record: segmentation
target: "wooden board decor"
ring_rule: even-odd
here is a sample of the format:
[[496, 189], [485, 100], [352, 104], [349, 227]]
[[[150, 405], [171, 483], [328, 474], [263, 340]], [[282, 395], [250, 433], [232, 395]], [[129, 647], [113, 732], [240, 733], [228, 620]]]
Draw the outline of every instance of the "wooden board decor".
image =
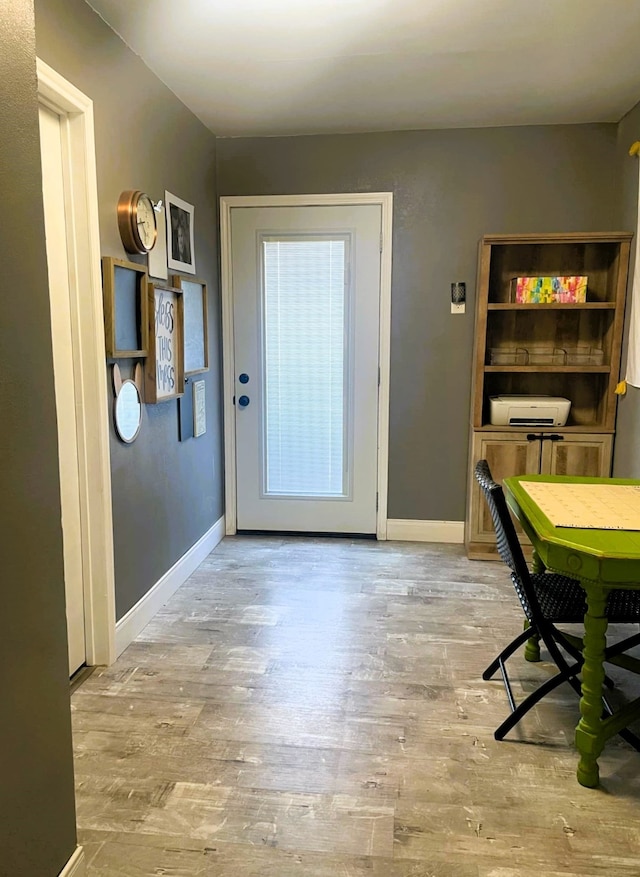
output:
[[109, 358], [145, 357], [148, 351], [149, 329], [147, 310], [147, 268], [142, 265], [111, 257], [102, 257], [106, 354]]
[[148, 288], [149, 334], [149, 354], [145, 363], [145, 402], [155, 403], [175, 399], [184, 394], [183, 323], [183, 296], [181, 290], [171, 287], [149, 283]]
[[172, 275], [172, 287], [182, 290], [183, 296], [184, 332], [184, 367], [186, 376], [207, 371], [209, 367], [208, 348], [208, 327], [207, 288], [205, 282], [191, 277], [187, 278], [179, 275]]

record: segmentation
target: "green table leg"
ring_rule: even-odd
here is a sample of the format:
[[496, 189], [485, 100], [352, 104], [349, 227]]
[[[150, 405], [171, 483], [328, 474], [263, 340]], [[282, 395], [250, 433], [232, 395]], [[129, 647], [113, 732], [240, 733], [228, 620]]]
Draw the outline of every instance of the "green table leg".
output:
[[[534, 634], [526, 642], [524, 653], [525, 660], [529, 662], [540, 662], [541, 658], [540, 651], [540, 635]], [[530, 626], [530, 622], [525, 619], [524, 626], [525, 631]]]
[[580, 703], [581, 718], [576, 730], [575, 740], [580, 756], [577, 772], [577, 777], [580, 784], [587, 787], [597, 787], [599, 780], [599, 773], [597, 761], [604, 745], [601, 721], [602, 711], [602, 690], [605, 673], [603, 664], [606, 645], [606, 632], [608, 624], [605, 614], [606, 590], [599, 584], [590, 583], [585, 586], [587, 597], [587, 611], [584, 621], [585, 630], [583, 651], [584, 663], [582, 670], [582, 695]]

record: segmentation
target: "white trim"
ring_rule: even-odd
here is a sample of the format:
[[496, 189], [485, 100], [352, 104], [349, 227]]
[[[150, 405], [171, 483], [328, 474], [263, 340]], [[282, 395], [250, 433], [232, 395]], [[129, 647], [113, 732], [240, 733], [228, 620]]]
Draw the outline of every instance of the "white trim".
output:
[[134, 640], [154, 616], [219, 543], [225, 535], [225, 520], [223, 515], [162, 577], [116, 624], [115, 645], [117, 657]]
[[59, 877], [83, 877], [86, 873], [86, 864], [83, 846], [77, 846], [74, 852], [65, 866], [60, 873]]
[[390, 383], [391, 293], [392, 265], [393, 203], [393, 193], [383, 193], [381, 197], [382, 215], [382, 227], [380, 297], [379, 351], [380, 382], [378, 393], [378, 505], [376, 533], [378, 541], [388, 539], [387, 526], [389, 427]]
[[236, 199], [221, 198], [220, 236], [221, 244], [222, 349], [223, 353], [223, 386], [225, 489], [225, 515], [227, 535], [235, 535], [237, 528], [236, 489], [236, 448], [235, 407], [233, 403], [235, 380], [234, 334], [232, 284], [231, 227], [231, 202]]
[[390, 378], [391, 284], [393, 196], [391, 192], [246, 196], [221, 197], [220, 202], [221, 279], [222, 308], [223, 388], [225, 466], [225, 506], [227, 535], [235, 535], [237, 527], [235, 412], [233, 402], [235, 379], [233, 308], [233, 286], [231, 248], [231, 208], [293, 206], [344, 206], [370, 204], [380, 204], [382, 212], [382, 235], [380, 297], [379, 355], [380, 383], [378, 393], [378, 504], [376, 527], [377, 538], [381, 540], [388, 538], [387, 529], [389, 418]]
[[464, 521], [411, 520], [391, 519], [387, 521], [387, 540], [401, 541], [436, 542], [460, 544], [464, 543]]
[[61, 117], [64, 170], [69, 189], [65, 205], [70, 236], [68, 247], [76, 393], [78, 401], [78, 447], [83, 540], [83, 574], [85, 585], [85, 632], [87, 665], [110, 664], [115, 658], [115, 595], [111, 479], [107, 386], [105, 378], [105, 350], [103, 305], [100, 258], [99, 220], [93, 111], [93, 101], [38, 58], [37, 67], [39, 101]]

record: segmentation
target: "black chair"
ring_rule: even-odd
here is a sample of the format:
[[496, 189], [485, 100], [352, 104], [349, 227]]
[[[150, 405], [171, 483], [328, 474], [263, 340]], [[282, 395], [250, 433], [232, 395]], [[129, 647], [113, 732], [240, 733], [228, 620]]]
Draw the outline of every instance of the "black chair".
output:
[[[586, 609], [584, 590], [577, 581], [563, 575], [547, 572], [529, 572], [507, 505], [502, 487], [493, 480], [487, 460], [480, 460], [475, 466], [475, 476], [485, 496], [496, 532], [498, 553], [511, 571], [511, 578], [526, 618], [525, 629], [509, 643], [483, 673], [483, 679], [488, 680], [500, 669], [512, 713], [493, 734], [500, 741], [530, 709], [559, 685], [566, 681], [580, 696], [581, 690], [578, 676], [582, 666], [582, 639], [558, 629], [557, 624], [582, 623]], [[530, 660], [539, 660], [538, 643], [541, 639], [559, 670], [517, 705], [514, 698], [505, 662], [526, 640], [531, 640], [526, 657]], [[640, 623], [640, 590], [611, 590], [607, 604], [607, 618], [610, 623]], [[640, 661], [623, 653], [640, 643], [640, 632], [606, 648], [605, 661], [636, 672], [640, 671]], [[619, 734], [640, 752], [640, 738], [624, 728]], [[611, 716], [612, 710], [607, 699], [603, 697], [603, 712]], [[607, 677], [604, 683], [613, 688], [611, 680]]]

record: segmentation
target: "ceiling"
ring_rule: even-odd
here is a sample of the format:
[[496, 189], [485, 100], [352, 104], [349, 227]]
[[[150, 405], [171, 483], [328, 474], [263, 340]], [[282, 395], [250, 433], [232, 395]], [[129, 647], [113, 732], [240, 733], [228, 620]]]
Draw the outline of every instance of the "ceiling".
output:
[[640, 0], [178, 0], [90, 0], [90, 4], [161, 79], [217, 136], [243, 136], [618, 121], [640, 98]]

